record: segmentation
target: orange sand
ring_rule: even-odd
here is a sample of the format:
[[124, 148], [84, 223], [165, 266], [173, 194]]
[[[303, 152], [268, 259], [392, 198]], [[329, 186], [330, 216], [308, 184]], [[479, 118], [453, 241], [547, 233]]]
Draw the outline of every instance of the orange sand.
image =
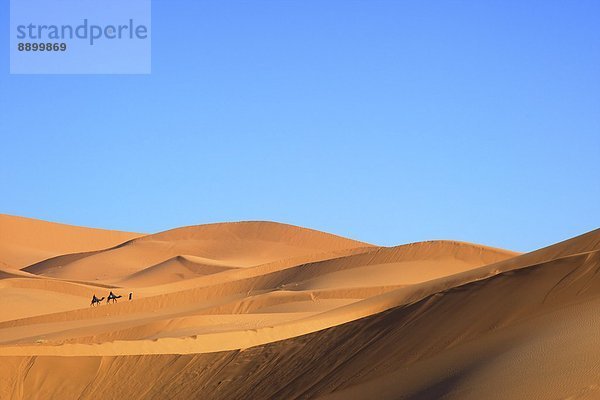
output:
[[[186, 227], [150, 235], [88, 229], [0, 214], [0, 399], [114, 399], [175, 399], [348, 398], [415, 399], [600, 398], [600, 229], [526, 255], [475, 244], [450, 241], [423, 242], [388, 248], [376, 246], [304, 228], [268, 222], [228, 223]], [[107, 296], [110, 290], [122, 296], [116, 304], [89, 307], [92, 294]]]

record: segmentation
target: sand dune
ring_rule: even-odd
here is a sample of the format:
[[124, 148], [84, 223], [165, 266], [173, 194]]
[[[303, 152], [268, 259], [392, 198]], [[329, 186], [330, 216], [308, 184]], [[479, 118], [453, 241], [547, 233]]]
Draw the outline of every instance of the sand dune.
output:
[[141, 234], [79, 227], [2, 214], [0, 214], [0, 266], [4, 266], [19, 269], [42, 260], [67, 253], [83, 252], [108, 248], [131, 239], [142, 236]]
[[59, 257], [41, 262], [24, 269], [28, 272], [51, 277], [89, 281], [99, 280], [104, 281], [119, 280], [172, 258], [183, 255], [201, 257], [206, 264], [246, 267], [267, 263], [282, 259], [334, 250], [345, 249], [367, 246], [367, 244], [307, 229], [268, 222], [244, 222], [185, 227], [142, 237], [104, 251]]
[[[54, 257], [39, 258], [39, 250], [52, 248], [35, 236], [29, 244], [25, 232], [19, 241], [5, 241], [2, 248], [10, 248], [6, 260], [28, 259], [23, 249], [32, 249], [31, 262], [20, 270], [7, 266], [0, 268], [0, 297], [9, 299], [10, 306], [0, 304], [0, 399], [59, 398], [207, 398], [224, 399], [297, 398], [470, 399], [493, 398], [600, 398], [600, 312], [600, 229], [525, 255], [469, 243], [449, 241], [422, 242], [388, 248], [380, 247], [303, 228], [267, 222], [246, 222], [192, 226], [115, 242], [111, 245], [83, 248], [53, 246]], [[109, 289], [123, 296], [114, 304], [89, 307], [91, 295], [107, 296]]]

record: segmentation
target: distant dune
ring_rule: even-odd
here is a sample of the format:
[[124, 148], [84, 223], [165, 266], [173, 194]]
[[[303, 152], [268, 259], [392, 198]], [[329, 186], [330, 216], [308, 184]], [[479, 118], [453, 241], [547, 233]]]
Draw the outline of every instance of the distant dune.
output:
[[120, 280], [178, 256], [194, 256], [204, 258], [203, 264], [217, 266], [248, 267], [288, 258], [334, 250], [355, 248], [369, 245], [317, 231], [272, 222], [242, 222], [184, 227], [135, 239], [106, 250], [60, 256], [31, 265], [23, 270], [39, 275], [88, 281], [101, 280]]
[[[324, 398], [333, 399], [600, 399], [600, 229], [527, 254], [450, 240], [422, 242], [392, 247], [381, 247], [309, 229], [269, 222], [225, 223], [185, 227], [149, 235], [89, 229], [0, 215], [0, 393], [0, 399], [66, 398], [103, 399], [264, 399]], [[92, 295], [107, 296], [110, 290], [121, 296], [116, 303], [89, 307]]]
[[104, 249], [134, 238], [142, 236], [142, 234], [80, 227], [0, 214], [0, 266], [10, 267], [19, 269], [45, 259], [63, 254]]

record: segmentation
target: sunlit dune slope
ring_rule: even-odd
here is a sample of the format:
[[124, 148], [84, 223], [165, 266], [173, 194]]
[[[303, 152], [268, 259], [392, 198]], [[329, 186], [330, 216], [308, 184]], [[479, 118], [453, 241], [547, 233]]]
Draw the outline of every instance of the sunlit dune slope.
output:
[[39, 261], [62, 254], [103, 249], [114, 246], [130, 239], [141, 236], [142, 234], [80, 227], [8, 215], [0, 214], [0, 266], [19, 269]]
[[[600, 398], [600, 268], [600, 229], [527, 254], [456, 241], [429, 241], [393, 247], [380, 247], [302, 228], [267, 222], [243, 222], [186, 227], [138, 238], [104, 249], [59, 255], [18, 271], [0, 267], [0, 296], [10, 299], [11, 308], [0, 304], [0, 399], [50, 398], [253, 399], [273, 398], [492, 399]], [[89, 307], [91, 294], [105, 295], [111, 290], [123, 296], [114, 304]]]
[[[482, 246], [450, 241], [437, 241], [411, 244], [392, 248], [356, 248], [353, 255], [341, 253], [331, 259], [306, 263], [272, 263], [249, 268], [227, 270], [203, 279], [196, 279], [193, 288], [185, 288], [185, 281], [180, 286], [170, 285], [173, 291], [138, 299], [134, 302], [115, 305], [101, 313], [89, 308], [77, 311], [8, 322], [0, 326], [24, 328], [11, 330], [7, 337], [10, 342], [26, 330], [30, 333], [33, 326], [43, 325], [45, 340], [79, 342], [78, 337], [84, 337], [86, 342], [90, 342], [89, 335], [95, 334], [93, 341], [141, 339], [200, 335], [220, 325], [219, 319], [211, 318], [211, 326], [190, 327], [184, 333], [174, 334], [169, 329], [156, 325], [158, 321], [171, 321], [175, 316], [180, 319], [190, 318], [190, 314], [197, 315], [261, 314], [268, 310], [270, 314], [311, 310], [319, 313], [416, 283], [470, 269], [488, 262], [505, 259], [514, 253]], [[323, 328], [329, 324], [358, 318], [370, 312], [370, 304], [351, 313], [336, 315], [333, 322], [323, 319], [301, 327], [301, 333]], [[127, 329], [121, 333], [113, 326], [96, 327], [98, 317], [106, 324], [115, 321], [126, 322]], [[260, 319], [269, 324], [269, 316], [260, 315], [255, 318]], [[111, 335], [107, 338], [99, 333], [109, 331]], [[52, 334], [55, 329], [60, 329], [60, 334]], [[228, 349], [237, 344], [229, 342]], [[154, 329], [147, 326], [156, 324]], [[144, 290], [136, 290], [136, 295]], [[130, 329], [135, 326], [141, 330]]]

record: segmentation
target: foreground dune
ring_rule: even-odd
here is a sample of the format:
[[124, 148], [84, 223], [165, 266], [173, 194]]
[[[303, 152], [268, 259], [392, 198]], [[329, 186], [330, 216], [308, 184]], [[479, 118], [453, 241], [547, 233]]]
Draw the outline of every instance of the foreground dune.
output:
[[[525, 255], [469, 243], [446, 241], [421, 242], [389, 248], [380, 247], [294, 226], [264, 222], [247, 222], [193, 226], [130, 239], [100, 248], [74, 248], [18, 268], [4, 267], [0, 272], [0, 294], [11, 302], [0, 307], [0, 399], [56, 398], [309, 398], [470, 399], [493, 398], [600, 398], [600, 229]], [[110, 290], [122, 296], [116, 304], [89, 307], [91, 295], [106, 296]], [[40, 245], [6, 241], [3, 245], [11, 255]]]

